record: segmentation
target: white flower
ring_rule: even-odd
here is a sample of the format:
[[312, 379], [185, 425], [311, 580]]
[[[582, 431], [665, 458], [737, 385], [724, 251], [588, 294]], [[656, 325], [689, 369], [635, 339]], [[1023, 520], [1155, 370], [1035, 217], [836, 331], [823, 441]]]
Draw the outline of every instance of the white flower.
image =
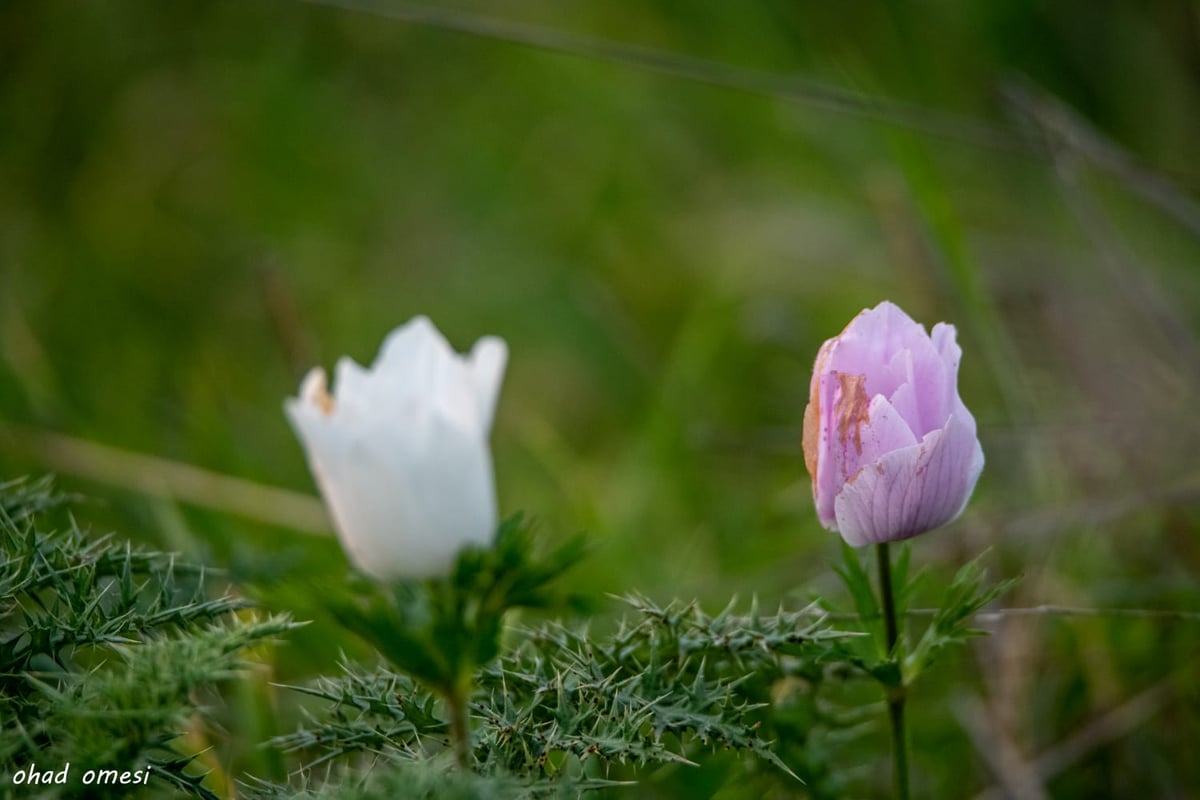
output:
[[363, 571], [381, 580], [448, 575], [465, 544], [490, 544], [498, 519], [488, 438], [507, 357], [505, 341], [495, 337], [480, 338], [469, 355], [459, 355], [426, 317], [417, 317], [390, 333], [369, 371], [345, 356], [337, 364], [334, 394], [327, 393], [325, 370], [314, 367], [303, 380], [298, 397], [285, 400], [285, 412], [306, 449], [309, 463], [349, 559]]

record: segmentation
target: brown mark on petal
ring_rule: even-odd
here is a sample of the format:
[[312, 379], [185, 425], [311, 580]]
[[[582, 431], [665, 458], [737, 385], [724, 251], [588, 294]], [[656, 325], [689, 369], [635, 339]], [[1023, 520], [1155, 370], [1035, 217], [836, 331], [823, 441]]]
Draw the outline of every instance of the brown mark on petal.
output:
[[806, 469], [815, 482], [817, 475], [818, 445], [819, 437], [819, 403], [815, 391], [805, 409], [803, 419], [802, 447]]
[[845, 448], [852, 432], [856, 451], [861, 456], [862, 450], [861, 425], [869, 422], [869, 407], [870, 401], [866, 391], [866, 375], [853, 375], [842, 373], [836, 373], [841, 389], [841, 398], [837, 405], [838, 432], [841, 445]]
[[322, 413], [328, 416], [332, 415], [334, 410], [334, 399], [329, 393], [326, 388], [325, 382], [322, 380], [314, 389], [310, 396], [312, 401]]
[[822, 376], [836, 340], [832, 339], [825, 342], [819, 351], [816, 360], [810, 385], [810, 398], [803, 415], [802, 446], [806, 468], [815, 485], [817, 479], [821, 428], [820, 394]]

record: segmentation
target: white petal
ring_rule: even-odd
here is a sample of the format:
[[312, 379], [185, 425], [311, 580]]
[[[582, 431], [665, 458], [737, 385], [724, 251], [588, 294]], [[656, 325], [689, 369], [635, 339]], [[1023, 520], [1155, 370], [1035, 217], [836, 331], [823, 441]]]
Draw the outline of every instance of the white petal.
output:
[[334, 375], [334, 407], [343, 419], [364, 416], [372, 406], [371, 387], [371, 373], [349, 357], [344, 356], [335, 364]]
[[376, 374], [401, 375], [406, 377], [412, 389], [423, 391], [436, 384], [438, 374], [456, 355], [449, 343], [426, 316], [418, 316], [394, 330], [386, 337], [372, 368]]
[[319, 367], [313, 367], [302, 380], [298, 395], [300, 402], [317, 408], [328, 414], [332, 409], [332, 400], [328, 393], [326, 375], [325, 370]]
[[507, 346], [504, 340], [497, 337], [484, 337], [477, 341], [467, 359], [467, 366], [473, 386], [483, 431], [490, 431], [508, 356]]
[[418, 450], [393, 446], [386, 436], [359, 434], [327, 464], [315, 460], [313, 467], [343, 543], [352, 561], [363, 571], [381, 579], [443, 575], [449, 572], [460, 549], [468, 543], [486, 544], [491, 539], [497, 519], [490, 460], [486, 445], [443, 425], [425, 448]]
[[418, 317], [389, 334], [370, 370], [345, 357], [337, 363], [333, 398], [325, 390], [325, 374], [318, 368], [305, 377], [298, 397], [285, 400], [285, 411], [305, 447], [309, 463], [349, 558], [363, 571], [382, 579], [445, 575], [450, 570], [460, 549], [467, 543], [487, 544], [494, 534], [497, 512], [491, 458], [487, 438], [507, 355], [504, 341], [490, 337], [479, 340], [469, 357], [459, 356], [427, 318]]

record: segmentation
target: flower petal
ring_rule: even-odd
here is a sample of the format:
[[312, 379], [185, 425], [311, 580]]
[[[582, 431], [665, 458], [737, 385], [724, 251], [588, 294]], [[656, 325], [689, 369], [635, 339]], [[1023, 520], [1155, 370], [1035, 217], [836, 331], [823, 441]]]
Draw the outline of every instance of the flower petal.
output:
[[944, 429], [931, 432], [919, 443], [884, 455], [874, 463], [865, 466], [847, 482], [834, 502], [837, 529], [849, 544], [857, 546], [912, 537], [950, 522], [960, 514], [972, 492], [983, 466], [983, 453], [977, 438], [973, 419], [951, 416]]
[[918, 441], [903, 418], [884, 396], [878, 395], [868, 401], [862, 386], [862, 376], [831, 374], [822, 379], [832, 390], [824, 393], [822, 401], [829, 410], [824, 417], [816, 496], [818, 516], [827, 528], [837, 530], [835, 501], [842, 486], [865, 465], [874, 463], [887, 453], [914, 445]]
[[[923, 327], [892, 303], [884, 302], [874, 308], [862, 311], [838, 337], [825, 366], [825, 370], [866, 375], [865, 388], [868, 396], [883, 394], [900, 413], [918, 438], [933, 430], [940, 429], [952, 410], [950, 401], [954, 387], [953, 376], [948, 374], [943, 357]], [[953, 339], [953, 326], [949, 326]]]
[[894, 374], [889, 365], [897, 353], [919, 347], [923, 341], [928, 348], [928, 337], [923, 326], [915, 322], [897, 306], [885, 301], [874, 308], [861, 311], [836, 339], [837, 345], [832, 351], [827, 364], [828, 370], [853, 374], [863, 374], [867, 376], [866, 390], [871, 397], [878, 393], [889, 397], [907, 376], [903, 374]]
[[489, 336], [478, 340], [466, 360], [466, 364], [475, 395], [481, 423], [485, 433], [491, 429], [495, 408], [507, 361], [508, 353], [506, 343], [501, 338]]
[[465, 544], [490, 542], [497, 513], [489, 454], [486, 443], [451, 426], [437, 425], [427, 447], [416, 450], [395, 446], [394, 439], [362, 430], [343, 438], [341, 445], [310, 451], [310, 463], [345, 549], [353, 562], [365, 572], [383, 580], [397, 576], [426, 577], [449, 573], [457, 553]]
[[410, 377], [410, 384], [422, 391], [436, 384], [435, 379], [443, 364], [455, 358], [456, 354], [446, 339], [427, 317], [422, 315], [413, 318], [387, 335], [372, 366], [372, 372], [384, 374], [402, 374]]
[[325, 390], [325, 372], [316, 368], [304, 378], [298, 397], [285, 400], [285, 411], [306, 450], [309, 463], [346, 553], [358, 568], [380, 579], [431, 577], [448, 573], [463, 545], [489, 542], [494, 534], [497, 511], [491, 456], [487, 440], [508, 351], [503, 341], [492, 336], [479, 341], [469, 357], [459, 356], [427, 318], [418, 317], [389, 334], [370, 370], [345, 357], [338, 362], [333, 398]]
[[341, 419], [366, 417], [375, 406], [373, 399], [374, 382], [371, 373], [349, 357], [342, 356], [334, 367], [334, 408]]

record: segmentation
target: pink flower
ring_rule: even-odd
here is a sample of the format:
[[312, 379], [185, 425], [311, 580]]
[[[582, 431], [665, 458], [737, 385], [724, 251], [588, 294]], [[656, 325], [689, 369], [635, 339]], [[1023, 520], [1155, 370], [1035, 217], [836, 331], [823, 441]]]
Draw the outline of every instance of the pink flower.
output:
[[930, 335], [898, 307], [886, 301], [857, 315], [841, 334], [825, 342], [816, 357], [809, 402], [804, 415], [803, 448], [819, 519], [826, 528], [840, 533], [847, 543], [855, 547], [912, 537], [951, 522], [962, 512], [982, 471], [984, 458], [974, 419], [959, 397], [956, 378], [961, 355], [953, 325], [938, 323]]

